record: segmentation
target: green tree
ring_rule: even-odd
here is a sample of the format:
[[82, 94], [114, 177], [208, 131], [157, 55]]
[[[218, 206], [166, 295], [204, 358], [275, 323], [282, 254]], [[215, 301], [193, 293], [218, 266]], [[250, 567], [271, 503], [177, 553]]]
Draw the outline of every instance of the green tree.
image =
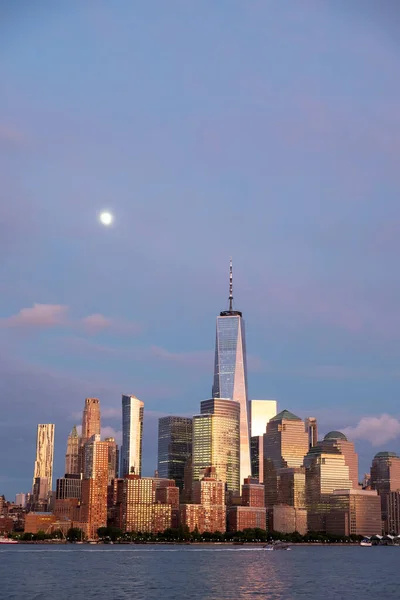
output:
[[83, 531], [79, 528], [70, 528], [67, 533], [67, 540], [70, 542], [83, 541], [84, 537], [84, 535]]

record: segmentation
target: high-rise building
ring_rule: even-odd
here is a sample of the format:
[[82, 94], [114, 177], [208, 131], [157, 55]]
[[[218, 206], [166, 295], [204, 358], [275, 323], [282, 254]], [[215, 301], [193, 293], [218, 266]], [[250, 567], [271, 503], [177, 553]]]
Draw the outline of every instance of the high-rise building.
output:
[[317, 444], [318, 440], [318, 430], [317, 419], [314, 417], [307, 417], [305, 420], [305, 430], [307, 431], [309, 440], [309, 449], [310, 449]]
[[279, 502], [279, 495], [280, 473], [281, 469], [297, 468], [302, 466], [304, 458], [308, 450], [308, 435], [303, 421], [288, 410], [284, 410], [268, 421], [267, 429], [264, 435], [264, 478], [266, 507], [270, 509]]
[[184, 479], [184, 471], [185, 465], [192, 452], [192, 419], [178, 416], [167, 416], [159, 419], [158, 424], [158, 477], [174, 479], [178, 488], [183, 489]]
[[67, 447], [65, 461], [65, 474], [79, 474], [79, 437], [75, 424], [72, 430], [68, 437], [67, 443]]
[[400, 491], [400, 459], [396, 453], [383, 451], [376, 454], [373, 460], [371, 470], [371, 489], [377, 491], [381, 499], [382, 517], [385, 534], [389, 532], [388, 497], [390, 493]]
[[250, 403], [251, 433], [250, 446], [251, 462], [252, 476], [258, 479], [260, 483], [263, 483], [263, 465], [264, 461], [263, 444], [263, 436], [266, 431], [267, 425], [270, 419], [277, 415], [277, 402], [274, 400], [251, 400]]
[[[218, 480], [213, 476], [207, 476], [198, 481], [194, 481], [193, 486], [193, 500], [194, 504], [202, 505], [203, 509], [204, 523], [204, 532], [213, 532], [218, 531], [222, 533], [226, 531], [226, 517], [225, 494], [225, 486], [223, 482]], [[213, 469], [210, 469], [210, 474], [213, 475]]]
[[251, 476], [250, 445], [250, 434], [248, 408], [247, 374], [245, 330], [242, 312], [233, 309], [232, 264], [231, 260], [230, 265], [230, 280], [229, 309], [221, 312], [217, 318], [216, 329], [216, 339], [214, 373], [214, 381], [212, 391], [213, 398], [224, 398], [239, 402], [240, 408], [240, 484], [247, 477]]
[[391, 535], [400, 535], [400, 494], [399, 490], [394, 492], [390, 492], [387, 496], [387, 532]]
[[[176, 508], [177, 497], [179, 496], [179, 492], [172, 481], [150, 478], [141, 478], [136, 475], [127, 475], [124, 479], [122, 485], [123, 491], [121, 517], [122, 515], [122, 527], [124, 531], [133, 532], [148, 532], [157, 533], [171, 527], [173, 506]], [[171, 490], [171, 492], [160, 492], [164, 487], [162, 481], [166, 483], [165, 488]], [[165, 503], [158, 501], [163, 497], [166, 501]]]
[[82, 433], [80, 439], [78, 466], [79, 473], [83, 473], [85, 468], [85, 444], [95, 435], [100, 435], [101, 431], [100, 400], [96, 398], [86, 398], [82, 418]]
[[330, 497], [335, 490], [348, 490], [352, 489], [352, 484], [349, 473], [349, 468], [346, 464], [344, 456], [337, 447], [333, 447], [327, 450], [323, 450], [318, 444], [310, 450], [304, 460], [304, 464], [306, 468], [306, 502], [308, 514], [308, 529], [311, 531], [326, 531], [326, 516], [331, 509], [331, 504]]
[[86, 398], [83, 413], [82, 424], [82, 428], [81, 445], [85, 445], [87, 441], [91, 439], [93, 435], [100, 435], [101, 431], [100, 404], [99, 399], [95, 398]]
[[121, 460], [121, 477], [133, 474], [141, 476], [142, 451], [143, 419], [144, 411], [144, 403], [134, 396], [122, 395], [122, 437]]
[[100, 435], [93, 435], [91, 439], [86, 442], [84, 456], [85, 460], [84, 471], [84, 478], [82, 484], [81, 521], [88, 523], [88, 530], [91, 537], [95, 536], [98, 528], [107, 525], [107, 493], [109, 465], [109, 443], [100, 441]]
[[64, 474], [66, 475], [62, 478], [57, 479], [56, 486], [56, 500], [62, 500], [70, 498], [74, 498], [81, 499], [82, 478], [82, 474]]
[[331, 448], [337, 448], [345, 458], [345, 463], [349, 468], [349, 474], [353, 489], [358, 489], [358, 456], [354, 447], [354, 443], [348, 441], [346, 436], [342, 432], [336, 431], [331, 431], [326, 435], [322, 441], [318, 442], [318, 445], [321, 449], [329, 452]]
[[108, 444], [108, 485], [110, 485], [112, 480], [116, 479], [118, 476], [118, 446], [114, 438], [110, 437], [105, 438], [104, 442]]
[[192, 472], [194, 481], [201, 480], [206, 469], [212, 467], [214, 470], [216, 479], [226, 484], [227, 491], [235, 493], [240, 491], [239, 471], [240, 461], [240, 404], [236, 401], [218, 398], [201, 402], [201, 414], [193, 417], [193, 441]]
[[55, 424], [39, 424], [37, 427], [36, 454], [33, 482], [33, 487], [35, 484], [35, 480], [40, 479], [46, 480], [46, 485], [41, 487], [47, 487], [47, 492], [50, 492], [52, 488], [53, 464], [54, 450], [54, 434]]
[[380, 500], [376, 491], [369, 491], [358, 489], [335, 489], [329, 497], [330, 509], [326, 516], [326, 533], [341, 536], [348, 536], [352, 535], [363, 536], [367, 536], [380, 535], [382, 525]]

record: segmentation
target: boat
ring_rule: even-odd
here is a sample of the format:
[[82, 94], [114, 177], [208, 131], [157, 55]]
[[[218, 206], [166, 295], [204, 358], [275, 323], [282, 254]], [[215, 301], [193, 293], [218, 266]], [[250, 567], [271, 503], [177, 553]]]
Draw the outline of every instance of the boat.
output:
[[4, 537], [0, 537], [0, 544], [18, 544], [18, 541], [13, 539]]
[[372, 547], [373, 544], [372, 543], [369, 539], [365, 539], [361, 541], [360, 544], [361, 547]]
[[289, 545], [281, 542], [276, 542], [278, 543], [272, 543], [268, 544], [262, 548], [268, 551], [283, 550], [290, 551], [291, 549]]

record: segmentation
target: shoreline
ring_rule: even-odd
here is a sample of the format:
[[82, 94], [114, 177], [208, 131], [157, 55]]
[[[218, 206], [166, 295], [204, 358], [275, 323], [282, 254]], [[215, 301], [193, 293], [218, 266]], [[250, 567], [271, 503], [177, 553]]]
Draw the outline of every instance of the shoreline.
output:
[[[98, 542], [93, 543], [87, 542], [79, 543], [69, 542], [62, 540], [57, 540], [51, 541], [47, 540], [29, 541], [18, 541], [18, 545], [46, 545], [50, 546], [57, 545], [68, 545], [79, 546], [83, 545], [88, 546], [101, 546], [105, 545], [110, 546], [155, 546], [153, 545], [162, 546], [219, 546], [262, 547], [266, 546], [269, 542], [246, 542], [242, 543], [232, 542], [121, 542], [123, 543], [116, 542], [112, 543]], [[282, 542], [286, 545], [291, 546], [360, 546], [359, 542]], [[12, 546], [16, 544], [8, 544]]]

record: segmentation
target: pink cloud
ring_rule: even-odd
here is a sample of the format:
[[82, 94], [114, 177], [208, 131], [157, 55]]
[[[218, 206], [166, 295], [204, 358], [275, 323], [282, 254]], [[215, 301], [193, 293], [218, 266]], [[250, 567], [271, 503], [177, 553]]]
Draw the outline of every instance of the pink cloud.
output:
[[364, 417], [359, 421], [357, 425], [344, 428], [342, 432], [352, 440], [365, 440], [370, 442], [372, 446], [380, 446], [399, 437], [400, 435], [400, 420], [388, 414], [384, 413], [378, 417]]
[[58, 326], [65, 324], [67, 321], [69, 308], [65, 305], [34, 304], [32, 308], [23, 308], [18, 313], [7, 318], [0, 319], [0, 324], [4, 327], [15, 327], [28, 328], [33, 327], [46, 328]]
[[120, 333], [138, 333], [142, 328], [137, 323], [129, 322], [119, 319], [105, 317], [103, 314], [93, 314], [81, 319], [81, 323], [88, 332], [95, 333], [107, 329], [111, 329]]
[[9, 126], [0, 124], [0, 142], [5, 142], [3, 143], [14, 145], [18, 145], [24, 142], [24, 136], [17, 130]]

